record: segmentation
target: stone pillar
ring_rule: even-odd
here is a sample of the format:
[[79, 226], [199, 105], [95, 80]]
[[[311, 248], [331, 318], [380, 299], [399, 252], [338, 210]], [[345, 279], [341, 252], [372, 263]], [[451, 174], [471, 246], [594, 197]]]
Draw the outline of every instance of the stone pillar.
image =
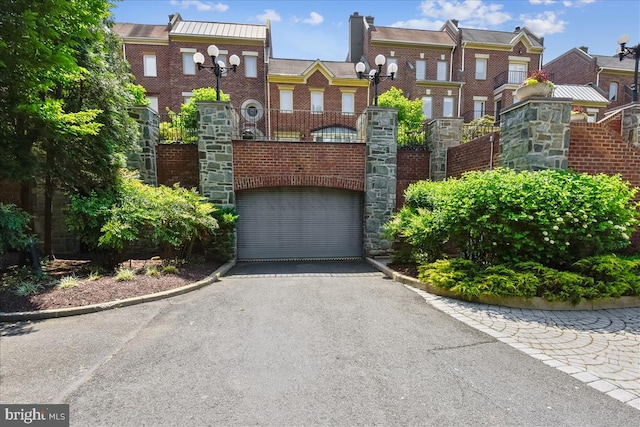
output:
[[160, 119], [158, 114], [150, 108], [146, 106], [138, 106], [133, 108], [129, 111], [129, 115], [136, 120], [140, 128], [140, 137], [135, 150], [127, 154], [127, 167], [139, 171], [141, 181], [148, 185], [157, 186], [156, 146], [159, 140], [159, 127]]
[[200, 190], [200, 194], [211, 202], [219, 206], [229, 207], [235, 205], [235, 197], [233, 185], [233, 162], [232, 139], [238, 137], [238, 122], [237, 117], [229, 102], [197, 102], [199, 122], [198, 131], [198, 139]]
[[446, 167], [447, 163], [447, 152], [448, 148], [460, 145], [463, 137], [463, 118], [456, 118], [444, 119], [435, 119], [427, 125], [427, 146], [430, 152], [430, 161], [429, 178], [434, 181], [438, 181], [446, 179], [447, 175]]
[[500, 119], [501, 127], [501, 153], [499, 157], [499, 165], [519, 171], [531, 171], [549, 169], [567, 169], [570, 134], [570, 125], [571, 99], [563, 98], [533, 98], [521, 102], [502, 110]]
[[640, 148], [640, 104], [637, 104], [632, 107], [623, 110], [622, 125], [622, 134], [626, 141], [632, 146]]
[[383, 238], [381, 228], [390, 218], [395, 208], [396, 190], [397, 156], [397, 110], [393, 109], [374, 107], [370, 107], [365, 111], [366, 119], [366, 158], [364, 216], [364, 252], [366, 256], [386, 255], [390, 249], [392, 242]]

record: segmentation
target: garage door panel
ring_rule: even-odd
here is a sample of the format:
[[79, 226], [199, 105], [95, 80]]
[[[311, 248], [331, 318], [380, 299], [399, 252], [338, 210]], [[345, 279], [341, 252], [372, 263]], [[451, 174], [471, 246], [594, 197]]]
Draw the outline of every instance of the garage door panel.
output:
[[278, 187], [274, 188], [241, 191], [237, 195], [237, 206], [239, 217], [237, 228], [238, 232], [238, 259], [280, 259], [362, 257], [362, 196], [361, 192], [314, 187]]

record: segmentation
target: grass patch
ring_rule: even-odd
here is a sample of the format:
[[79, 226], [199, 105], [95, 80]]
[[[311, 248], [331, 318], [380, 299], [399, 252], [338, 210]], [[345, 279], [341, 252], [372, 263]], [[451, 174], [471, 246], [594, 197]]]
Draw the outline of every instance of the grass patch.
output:
[[60, 279], [58, 283], [58, 287], [61, 289], [66, 289], [75, 287], [79, 285], [81, 281], [74, 275], [70, 275], [72, 276], [67, 276]]
[[175, 265], [170, 265], [172, 264], [163, 266], [162, 270], [162, 274], [178, 274], [179, 270]]
[[136, 274], [135, 270], [130, 268], [122, 268], [118, 270], [117, 271], [115, 277], [116, 282], [117, 281], [130, 281], [134, 279]]

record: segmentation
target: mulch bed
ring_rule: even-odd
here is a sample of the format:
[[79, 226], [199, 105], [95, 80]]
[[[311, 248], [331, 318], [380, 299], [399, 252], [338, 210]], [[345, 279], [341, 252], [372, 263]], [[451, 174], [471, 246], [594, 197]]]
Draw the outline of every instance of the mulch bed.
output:
[[[136, 274], [131, 281], [117, 281], [114, 274], [103, 274], [96, 280], [89, 280], [88, 274], [92, 267], [91, 260], [56, 259], [45, 266], [42, 270], [54, 280], [73, 275], [80, 279], [78, 286], [62, 289], [55, 285], [44, 287], [41, 292], [31, 296], [21, 297], [16, 295], [14, 291], [4, 286], [0, 287], [0, 312], [9, 312], [33, 311], [76, 307], [107, 302], [156, 293], [184, 286], [206, 278], [223, 264], [215, 261], [187, 264], [178, 267], [178, 273], [172, 274], [146, 275], [145, 271], [147, 267], [154, 265], [161, 271], [162, 260], [156, 259], [137, 259], [124, 262], [121, 267], [136, 269]], [[0, 282], [4, 283], [7, 276], [12, 268], [0, 275]]]

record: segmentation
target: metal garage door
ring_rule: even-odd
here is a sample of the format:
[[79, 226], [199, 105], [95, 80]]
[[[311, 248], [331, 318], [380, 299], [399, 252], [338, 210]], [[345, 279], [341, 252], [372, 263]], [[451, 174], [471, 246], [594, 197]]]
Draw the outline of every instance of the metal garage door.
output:
[[277, 187], [242, 191], [237, 193], [237, 207], [239, 218], [237, 225], [238, 247], [238, 259], [245, 260], [269, 259], [345, 258], [362, 256], [362, 192], [314, 187]]

